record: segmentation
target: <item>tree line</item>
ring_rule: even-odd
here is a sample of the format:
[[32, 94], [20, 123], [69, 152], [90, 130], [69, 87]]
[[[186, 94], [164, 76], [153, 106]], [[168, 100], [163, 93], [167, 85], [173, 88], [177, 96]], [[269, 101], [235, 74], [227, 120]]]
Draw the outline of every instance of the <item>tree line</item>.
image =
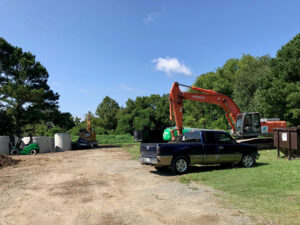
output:
[[[279, 118], [286, 121], [288, 126], [296, 126], [300, 124], [300, 33], [280, 49], [274, 58], [267, 55], [259, 57], [255, 57], [245, 53], [241, 58], [232, 58], [227, 60], [224, 65], [215, 70], [201, 75], [197, 77], [193, 85], [199, 87], [206, 89], [211, 89], [228, 96], [232, 98], [242, 112], [260, 112], [261, 117], [270, 118]], [[116, 101], [107, 96], [103, 100], [97, 109], [94, 118], [95, 128], [100, 127], [100, 132], [117, 133], [133, 133], [134, 130], [151, 129], [163, 129], [167, 127], [174, 126], [169, 120], [169, 96], [166, 94], [161, 96], [157, 95], [152, 95], [148, 97], [138, 97], [134, 100], [128, 99], [125, 107], [120, 107]], [[223, 109], [215, 105], [204, 103], [189, 101], [184, 101], [183, 107], [184, 111], [184, 126], [198, 128], [223, 129], [227, 130], [231, 128], [225, 116]]]
[[[230, 58], [225, 63], [214, 71], [199, 75], [193, 85], [202, 88], [215, 90], [232, 98], [242, 112], [260, 112], [262, 117], [277, 118], [287, 121], [288, 126], [296, 126], [300, 124], [300, 34], [297, 34], [294, 38], [281, 48], [273, 59], [268, 55], [257, 57], [245, 54], [240, 58]], [[25, 133], [29, 130], [39, 135], [50, 135], [57, 131], [69, 131], [75, 135], [80, 129], [85, 127], [85, 121], [72, 117], [70, 113], [63, 113], [59, 111], [57, 102], [59, 97], [58, 93], [54, 93], [47, 84], [48, 72], [40, 63], [35, 61], [35, 57], [30, 52], [24, 52], [19, 48], [12, 46], [3, 39], [0, 39], [0, 133], [5, 133], [12, 126], [15, 133]], [[169, 94], [159, 95], [154, 94], [149, 96], [142, 96], [135, 99], [128, 99], [125, 106], [121, 107], [115, 100], [107, 96], [101, 101], [91, 118], [94, 129], [99, 134], [118, 134], [131, 133], [135, 130], [150, 129], [162, 129], [174, 125], [169, 119]], [[184, 101], [184, 126], [188, 127], [230, 129], [223, 110], [218, 106], [209, 104], [189, 101]]]

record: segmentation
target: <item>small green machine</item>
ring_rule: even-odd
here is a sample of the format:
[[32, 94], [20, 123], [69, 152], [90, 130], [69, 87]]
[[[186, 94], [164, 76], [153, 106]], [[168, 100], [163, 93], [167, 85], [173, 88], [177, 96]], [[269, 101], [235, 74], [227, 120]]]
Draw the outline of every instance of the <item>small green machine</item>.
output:
[[27, 144], [24, 143], [21, 138], [18, 138], [16, 145], [11, 147], [10, 154], [13, 155], [30, 155], [28, 154], [34, 155], [38, 153], [39, 151], [39, 147], [38, 143], [33, 143], [32, 138], [31, 136], [30, 138], [30, 142]]
[[[169, 127], [165, 129], [163, 133], [163, 140], [166, 141], [171, 141], [172, 139], [171, 131], [172, 129], [176, 129], [176, 127]], [[192, 131], [199, 130], [198, 128], [190, 128], [184, 127], [183, 129], [183, 133]], [[178, 134], [176, 130], [174, 133], [175, 137], [179, 135]]]

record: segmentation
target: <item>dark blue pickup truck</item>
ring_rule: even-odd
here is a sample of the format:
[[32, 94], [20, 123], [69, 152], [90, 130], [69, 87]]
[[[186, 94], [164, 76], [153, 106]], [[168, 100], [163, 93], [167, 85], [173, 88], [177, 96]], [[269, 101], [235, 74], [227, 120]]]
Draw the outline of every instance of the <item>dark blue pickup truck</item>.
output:
[[182, 136], [178, 138], [178, 141], [169, 143], [142, 143], [140, 149], [141, 156], [138, 160], [144, 164], [153, 165], [159, 171], [166, 167], [170, 167], [174, 173], [179, 174], [187, 173], [191, 164], [240, 164], [245, 167], [250, 167], [254, 165], [259, 156], [257, 149], [255, 146], [247, 144], [242, 144], [238, 143], [228, 134], [226, 132], [213, 130], [198, 130], [200, 131], [187, 132]]

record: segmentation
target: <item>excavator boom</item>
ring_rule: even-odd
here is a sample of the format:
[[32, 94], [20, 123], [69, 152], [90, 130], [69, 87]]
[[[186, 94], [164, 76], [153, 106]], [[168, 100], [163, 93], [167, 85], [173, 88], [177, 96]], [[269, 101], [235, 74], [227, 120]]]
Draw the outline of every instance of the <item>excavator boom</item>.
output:
[[[183, 125], [183, 100], [188, 100], [207, 103], [217, 105], [225, 110], [225, 115], [234, 133], [238, 137], [256, 137], [261, 134], [269, 134], [273, 132], [273, 128], [286, 127], [286, 122], [278, 119], [275, 121], [260, 121], [260, 116], [258, 112], [250, 112], [242, 113], [233, 100], [229, 97], [223, 94], [217, 92], [213, 90], [209, 90], [193, 86], [189, 86], [180, 84], [176, 82], [174, 82], [170, 92], [169, 100], [170, 108], [170, 120], [173, 121], [173, 114], [175, 118], [176, 129], [171, 130], [172, 139], [176, 138], [173, 132], [177, 130], [179, 135], [182, 135]], [[185, 86], [197, 92], [182, 92], [178, 86]]]
[[[241, 113], [239, 109], [232, 99], [225, 95], [216, 92], [212, 90], [203, 89], [198, 87], [192, 86], [192, 87], [184, 85], [178, 84], [180, 83], [175, 82], [172, 87], [170, 93], [169, 99], [170, 107], [170, 120], [173, 120], [173, 113], [174, 115], [177, 129], [171, 131], [172, 135], [175, 130], [178, 130], [180, 136], [182, 134], [183, 124], [183, 99], [188, 100], [218, 105], [224, 109], [226, 118], [227, 118], [229, 123], [235, 132], [235, 126], [237, 115]], [[198, 92], [181, 92], [179, 86], [184, 86], [192, 89]]]

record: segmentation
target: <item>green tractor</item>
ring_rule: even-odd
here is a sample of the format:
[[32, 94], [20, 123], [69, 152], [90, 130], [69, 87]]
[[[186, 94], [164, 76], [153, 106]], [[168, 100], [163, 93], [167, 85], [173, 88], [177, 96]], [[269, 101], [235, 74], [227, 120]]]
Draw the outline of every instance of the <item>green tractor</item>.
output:
[[32, 138], [31, 136], [28, 144], [25, 144], [22, 140], [22, 138], [18, 138], [17, 141], [16, 145], [12, 146], [10, 152], [11, 155], [30, 155], [28, 154], [34, 155], [38, 153], [39, 153], [39, 147], [38, 143], [33, 143]]

